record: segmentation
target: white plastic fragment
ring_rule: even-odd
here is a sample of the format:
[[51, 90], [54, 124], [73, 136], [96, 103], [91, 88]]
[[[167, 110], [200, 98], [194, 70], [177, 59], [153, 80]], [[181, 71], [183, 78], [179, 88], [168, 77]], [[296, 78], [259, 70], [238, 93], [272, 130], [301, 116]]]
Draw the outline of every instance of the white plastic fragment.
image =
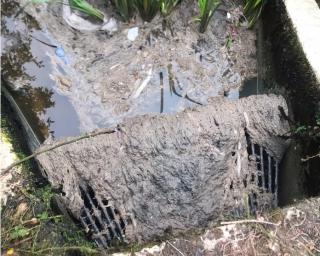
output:
[[134, 27], [130, 29], [129, 28], [127, 35], [128, 40], [133, 41], [136, 39], [139, 33], [139, 29], [138, 27]]
[[116, 20], [114, 18], [110, 18], [101, 28], [101, 30], [108, 31], [110, 33], [116, 32], [118, 30], [118, 26]]
[[143, 90], [147, 85], [151, 79], [152, 77], [152, 68], [150, 68], [148, 72], [148, 74], [146, 78], [139, 87], [132, 97], [133, 99], [138, 98], [141, 93]]

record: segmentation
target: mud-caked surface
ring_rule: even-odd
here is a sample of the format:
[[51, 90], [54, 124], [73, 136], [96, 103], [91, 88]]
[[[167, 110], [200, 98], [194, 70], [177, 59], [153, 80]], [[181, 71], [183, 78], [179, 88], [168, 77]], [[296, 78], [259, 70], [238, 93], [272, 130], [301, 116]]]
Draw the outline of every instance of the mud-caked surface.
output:
[[217, 227], [208, 229], [200, 235], [168, 240], [158, 245], [146, 247], [138, 252], [132, 253], [115, 253], [114, 256], [179, 256], [183, 255], [190, 256], [199, 255], [203, 256], [222, 255], [246, 255], [250, 256], [259, 255], [318, 255], [320, 252], [320, 198], [311, 198], [300, 202], [282, 209], [277, 209], [269, 213], [265, 213], [257, 219], [242, 219], [235, 222], [228, 222], [224, 225]]
[[[175, 234], [185, 230], [201, 228], [222, 215], [232, 215], [233, 209], [243, 213], [245, 207], [244, 194], [255, 189], [255, 184], [250, 182], [251, 174], [256, 172], [257, 168], [248, 156], [247, 147], [247, 140], [260, 145], [276, 160], [280, 160], [287, 144], [281, 136], [287, 134], [289, 130], [288, 123], [282, 114], [288, 111], [283, 97], [271, 95], [266, 96], [252, 96], [237, 101], [215, 98], [206, 106], [186, 110], [178, 114], [154, 115], [147, 115], [130, 119], [118, 126], [115, 133], [99, 135], [57, 148], [36, 157], [52, 185], [62, 191], [62, 200], [70, 211], [78, 217], [84, 204], [79, 187], [92, 188], [96, 196], [106, 199], [129, 223], [126, 229], [127, 240], [148, 240], [171, 232]], [[45, 149], [49, 145], [45, 145], [40, 149]]]
[[[182, 2], [166, 20], [158, 14], [150, 23], [143, 23], [138, 16], [128, 24], [122, 23], [112, 7], [104, 1], [90, 1], [105, 12], [105, 22], [110, 21], [111, 16], [114, 16], [112, 22], [116, 22], [116, 30], [111, 34], [103, 29], [103, 23], [91, 23], [96, 26], [90, 31], [83, 29], [87, 23], [81, 22], [74, 26], [67, 11], [68, 6], [55, 1], [37, 5], [29, 4], [23, 9], [37, 21], [41, 33], [32, 34], [22, 30], [23, 36], [36, 44], [38, 49], [33, 49], [32, 53], [43, 52], [46, 62], [41, 63], [49, 67], [47, 75], [51, 88], [55, 94], [67, 98], [67, 102], [72, 105], [76, 116], [75, 120], [69, 117], [72, 131], [76, 134], [117, 124], [125, 118], [152, 112], [179, 112], [187, 107], [206, 103], [208, 98], [214, 96], [223, 96], [225, 91], [241, 87], [243, 81], [256, 76], [256, 59], [255, 32], [247, 29], [242, 17], [241, 6], [227, 1], [219, 7], [204, 34], [198, 32], [198, 23], [194, 20], [198, 13], [197, 2], [189, 0]], [[63, 47], [66, 56], [62, 59], [55, 55], [55, 49], [38, 41], [34, 37], [48, 44]], [[60, 118], [51, 118], [50, 129], [57, 137], [65, 136], [67, 132], [54, 131]], [[127, 38], [129, 29], [136, 27], [139, 29], [138, 36], [133, 42]], [[64, 103], [57, 102], [52, 108], [57, 108]], [[19, 5], [24, 6], [28, 1], [21, 0]], [[24, 12], [13, 19], [20, 19]], [[11, 78], [14, 85], [16, 80]]]

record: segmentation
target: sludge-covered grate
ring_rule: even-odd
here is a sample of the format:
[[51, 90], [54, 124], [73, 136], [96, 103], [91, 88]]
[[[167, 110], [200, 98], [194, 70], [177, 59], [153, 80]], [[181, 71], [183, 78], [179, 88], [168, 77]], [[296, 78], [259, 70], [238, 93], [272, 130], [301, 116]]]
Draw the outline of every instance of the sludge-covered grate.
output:
[[111, 205], [109, 201], [96, 195], [90, 186], [83, 187], [83, 185], [80, 189], [82, 198], [84, 202], [84, 206], [81, 211], [80, 220], [86, 231], [86, 232], [90, 234], [92, 239], [95, 240], [99, 247], [108, 248], [113, 240], [117, 240], [121, 242], [126, 242], [125, 235], [125, 230], [127, 225], [127, 221], [123, 218], [118, 210]]
[[250, 182], [256, 184], [259, 189], [256, 191], [249, 194], [249, 205], [252, 212], [254, 213], [262, 206], [259, 203], [262, 194], [266, 194], [267, 193], [271, 195], [271, 198], [269, 203], [270, 207], [276, 207], [278, 204], [278, 183], [279, 169], [279, 165], [278, 161], [268, 154], [266, 150], [262, 146], [253, 143], [249, 140], [247, 140], [248, 146], [247, 150], [249, 155], [249, 158], [256, 163], [257, 173], [251, 174], [251, 178]]

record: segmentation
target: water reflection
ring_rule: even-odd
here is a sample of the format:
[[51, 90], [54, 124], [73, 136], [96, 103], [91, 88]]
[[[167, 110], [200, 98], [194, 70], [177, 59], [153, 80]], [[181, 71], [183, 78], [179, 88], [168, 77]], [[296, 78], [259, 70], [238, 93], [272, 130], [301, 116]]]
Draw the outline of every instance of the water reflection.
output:
[[40, 141], [43, 141], [51, 135], [56, 138], [59, 137], [70, 136], [79, 134], [79, 123], [77, 115], [67, 97], [56, 93], [56, 82], [49, 77], [52, 72], [52, 66], [50, 57], [46, 53], [54, 50], [38, 41], [33, 38], [44, 38], [45, 34], [40, 29], [39, 25], [34, 18], [22, 11], [18, 3], [14, 1], [1, 0], [1, 22], [1, 42], [2, 80], [5, 81], [5, 86], [2, 81], [2, 86], [4, 86], [8, 89]]

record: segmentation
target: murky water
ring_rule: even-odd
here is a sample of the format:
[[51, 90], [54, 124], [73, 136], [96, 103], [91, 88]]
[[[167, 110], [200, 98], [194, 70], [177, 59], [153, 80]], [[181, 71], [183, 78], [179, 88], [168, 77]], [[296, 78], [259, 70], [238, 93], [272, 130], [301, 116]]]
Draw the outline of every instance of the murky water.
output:
[[[15, 1], [2, 0], [2, 76], [5, 86], [9, 91], [41, 143], [49, 137], [57, 138], [76, 135], [96, 129], [115, 125], [127, 118], [148, 113], [171, 113], [181, 111], [186, 108], [206, 104], [208, 97], [221, 95], [225, 86], [239, 86], [241, 82], [239, 71], [233, 65], [243, 66], [240, 61], [231, 60], [223, 47], [225, 31], [218, 29], [209, 41], [198, 37], [197, 33], [189, 32], [188, 37], [184, 34], [178, 36], [176, 31], [174, 40], [168, 39], [164, 31], [156, 27], [140, 32], [144, 36], [130, 45], [118, 32], [116, 41], [108, 38], [108, 42], [99, 40], [103, 34], [89, 36], [81, 34], [81, 41], [77, 32], [70, 32], [70, 28], [57, 22], [57, 17], [51, 17], [44, 21], [40, 19], [41, 25], [31, 16], [24, 12]], [[243, 92], [238, 89], [230, 90], [230, 98], [239, 98]], [[216, 27], [225, 26], [225, 18], [220, 14]], [[186, 49], [174, 50], [184, 44], [179, 41], [187, 39]], [[187, 29], [179, 24], [176, 29]], [[133, 47], [140, 49], [140, 56]], [[62, 53], [56, 51], [61, 45]], [[97, 44], [102, 46], [95, 50]], [[209, 47], [208, 41], [214, 44]]]
[[245, 81], [244, 82], [243, 86], [241, 88], [231, 89], [227, 92], [225, 92], [225, 95], [228, 99], [233, 100], [237, 100], [241, 98], [247, 97], [253, 95], [263, 94], [263, 86], [262, 82], [258, 82], [258, 78], [256, 77]]
[[8, 89], [36, 134], [39, 140], [42, 141], [47, 138], [50, 134], [54, 137], [61, 137], [75, 135], [79, 134], [79, 121], [76, 113], [68, 98], [58, 93], [56, 82], [50, 76], [53, 70], [52, 59], [49, 57], [54, 55], [55, 48], [40, 42], [39, 39], [45, 42], [50, 42], [50, 39], [46, 37], [45, 33], [41, 31], [36, 21], [29, 16], [22, 12], [17, 18], [15, 16], [19, 10], [19, 6], [14, 1], [4, 1], [2, 4], [2, 33], [1, 37], [2, 53], [2, 76], [6, 82], [1, 84]]

